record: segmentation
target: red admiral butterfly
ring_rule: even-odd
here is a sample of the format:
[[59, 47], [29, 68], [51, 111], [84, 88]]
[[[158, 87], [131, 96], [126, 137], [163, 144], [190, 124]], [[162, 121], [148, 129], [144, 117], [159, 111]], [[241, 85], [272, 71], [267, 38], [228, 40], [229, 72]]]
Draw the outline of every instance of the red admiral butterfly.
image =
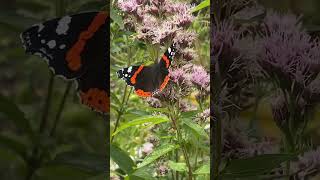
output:
[[133, 86], [137, 95], [141, 97], [148, 97], [152, 96], [155, 92], [161, 91], [165, 88], [170, 79], [169, 76], [169, 68], [176, 52], [175, 44], [172, 44], [163, 55], [159, 63], [154, 64], [150, 66], [146, 66], [142, 65], [138, 66], [131, 66], [117, 71], [118, 78], [124, 79], [128, 85]]
[[78, 83], [78, 89], [81, 100], [82, 103], [100, 112], [104, 113], [109, 112], [109, 95], [110, 93], [109, 86], [109, 19], [107, 13], [103, 12], [88, 12], [50, 20], [43, 23], [32, 26], [21, 34], [21, 39], [27, 53], [38, 55], [46, 60], [50, 68], [56, 75], [60, 75], [69, 80], [76, 80]]

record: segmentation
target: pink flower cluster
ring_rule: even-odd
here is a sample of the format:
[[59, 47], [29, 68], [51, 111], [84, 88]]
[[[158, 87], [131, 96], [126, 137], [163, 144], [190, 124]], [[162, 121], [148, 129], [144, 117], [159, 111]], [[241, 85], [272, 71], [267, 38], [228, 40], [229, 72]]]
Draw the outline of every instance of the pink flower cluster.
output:
[[320, 63], [320, 44], [317, 39], [313, 39], [307, 32], [302, 29], [298, 17], [291, 15], [280, 15], [276, 13], [267, 14], [265, 21], [265, 36], [261, 40], [261, 48], [257, 58], [261, 63], [262, 67], [269, 73], [278, 72], [278, 76], [283, 76], [299, 83], [304, 86], [311, 75], [313, 67], [319, 67]]
[[[189, 35], [188, 41], [192, 42], [195, 38], [194, 33], [186, 31], [185, 30], [192, 22], [194, 18], [190, 10], [191, 6], [186, 3], [179, 2], [175, 2], [171, 0], [155, 0], [151, 1], [145, 0], [120, 0], [118, 3], [118, 7], [124, 12], [128, 14], [127, 19], [130, 19], [130, 24], [134, 26], [134, 28], [137, 32], [137, 37], [141, 40], [153, 44], [159, 44], [172, 43], [173, 40], [179, 42], [184, 40], [183, 37], [176, 37], [176, 34], [179, 33], [186, 34], [185, 38]], [[135, 23], [131, 23], [134, 19]]]
[[208, 72], [201, 66], [196, 65], [192, 64], [189, 64], [185, 65], [180, 68], [175, 69], [170, 72], [170, 75], [171, 79], [174, 83], [182, 85], [183, 84], [189, 86], [194, 85], [199, 88], [199, 89], [204, 90], [209, 92], [210, 86], [210, 77]]

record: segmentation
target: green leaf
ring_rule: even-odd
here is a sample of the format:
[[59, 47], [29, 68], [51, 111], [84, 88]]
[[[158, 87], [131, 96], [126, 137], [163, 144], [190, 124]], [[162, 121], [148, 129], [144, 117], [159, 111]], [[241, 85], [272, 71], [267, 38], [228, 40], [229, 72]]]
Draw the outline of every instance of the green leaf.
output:
[[197, 175], [202, 174], [210, 174], [210, 164], [206, 164], [202, 166], [195, 171], [194, 174], [199, 174]]
[[139, 168], [143, 167], [153, 162], [162, 156], [167, 154], [169, 152], [179, 147], [179, 145], [167, 144], [165, 144], [155, 149], [152, 153], [145, 157], [145, 158], [142, 163], [138, 165], [138, 169]]
[[8, 26], [8, 28], [10, 28], [14, 31], [20, 32], [21, 31], [28, 27], [37, 22], [37, 20], [31, 18], [27, 18], [16, 13], [8, 11], [0, 11], [0, 22], [1, 26]]
[[47, 10], [51, 8], [50, 7], [48, 4], [46, 4], [39, 2], [27, 0], [20, 0], [16, 2], [16, 6], [25, 9], [23, 10], [27, 10], [33, 13], [40, 13], [45, 11], [49, 11]]
[[101, 173], [103, 174], [100, 174], [96, 176], [91, 177], [85, 180], [108, 180], [111, 178], [105, 173]]
[[4, 147], [9, 150], [18, 154], [23, 158], [26, 158], [26, 150], [28, 149], [25, 144], [24, 144], [19, 141], [18, 140], [6, 135], [2, 135], [1, 133], [0, 138], [0, 147]]
[[209, 6], [210, 6], [210, 0], [205, 0], [200, 3], [200, 4], [195, 7], [194, 8], [191, 12], [192, 12], [192, 13], [200, 10]]
[[111, 19], [121, 28], [119, 29], [124, 29], [124, 26], [122, 18], [119, 14], [118, 10], [114, 8], [110, 8], [111, 14], [110, 13]]
[[30, 135], [32, 134], [31, 126], [30, 126], [29, 122], [25, 117], [24, 113], [19, 109], [17, 105], [12, 102], [7, 98], [3, 96], [0, 93], [0, 114], [2, 114], [6, 116], [9, 119], [13, 121], [15, 125], [19, 130], [24, 131]]
[[231, 160], [224, 170], [222, 172], [222, 177], [225, 178], [235, 178], [246, 177], [263, 175], [263, 174], [268, 172], [277, 167], [282, 163], [293, 159], [297, 156], [296, 155], [290, 154], [264, 154], [266, 155], [261, 155], [245, 159], [241, 159]]
[[116, 103], [114, 104], [121, 105], [121, 103], [119, 99], [116, 95], [115, 93], [111, 93], [110, 96], [111, 94], [111, 101], [114, 102]]
[[100, 8], [106, 5], [106, 2], [104, 1], [89, 1], [91, 2], [87, 2], [83, 4], [79, 7], [77, 8], [77, 12], [90, 11], [98, 11], [102, 9]]
[[192, 118], [196, 116], [200, 111], [198, 110], [194, 110], [192, 111], [182, 112], [181, 114], [181, 118]]
[[135, 167], [135, 164], [128, 154], [124, 151], [115, 145], [113, 143], [110, 147], [110, 155], [113, 161], [124, 171], [128, 174], [129, 174], [133, 171], [133, 167]]
[[147, 123], [152, 123], [153, 125], [169, 121], [169, 119], [165, 116], [147, 116], [139, 118], [138, 118], [123, 124], [111, 135], [113, 136], [127, 128], [135, 126], [140, 125]]
[[168, 166], [169, 164], [170, 169], [174, 170], [175, 171], [183, 172], [187, 171], [187, 168], [186, 163], [178, 163], [173, 161], [169, 161]]
[[208, 134], [205, 132], [204, 128], [188, 119], [183, 119], [184, 124], [188, 127], [198, 136], [202, 137], [209, 138]]
[[148, 167], [141, 167], [143, 168], [139, 168], [136, 170], [130, 175], [129, 174], [129, 179], [132, 180], [136, 180], [140, 179], [151, 180], [156, 178], [152, 177], [152, 169], [151, 169]]
[[66, 153], [62, 153], [58, 155], [57, 155], [55, 159], [48, 164], [53, 165], [68, 165], [73, 167], [78, 168], [84, 169], [90, 172], [94, 172], [98, 173], [105, 172], [108, 165], [108, 160], [106, 156], [104, 156], [96, 154], [84, 152], [68, 152]]
[[36, 171], [33, 178], [31, 179], [37, 179], [54, 180], [58, 180], [56, 179], [63, 180], [68, 180], [72, 179], [81, 180], [86, 180], [89, 178], [95, 176], [93, 175], [96, 175], [91, 172], [87, 171], [84, 169], [71, 166], [67, 165], [48, 165], [43, 167], [42, 167]]

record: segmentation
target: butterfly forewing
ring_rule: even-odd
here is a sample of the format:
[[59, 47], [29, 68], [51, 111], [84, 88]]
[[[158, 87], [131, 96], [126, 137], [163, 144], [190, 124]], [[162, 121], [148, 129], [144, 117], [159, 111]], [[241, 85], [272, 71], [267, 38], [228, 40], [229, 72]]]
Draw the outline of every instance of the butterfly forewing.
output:
[[81, 98], [81, 102], [87, 105], [97, 111], [105, 113], [109, 111], [109, 40], [109, 20], [107, 14], [104, 12], [88, 12], [54, 19], [32, 26], [21, 34], [22, 41], [27, 53], [35, 54], [40, 56], [47, 60], [50, 67], [54, 71], [56, 75], [61, 75], [68, 79], [77, 79], [79, 93]]

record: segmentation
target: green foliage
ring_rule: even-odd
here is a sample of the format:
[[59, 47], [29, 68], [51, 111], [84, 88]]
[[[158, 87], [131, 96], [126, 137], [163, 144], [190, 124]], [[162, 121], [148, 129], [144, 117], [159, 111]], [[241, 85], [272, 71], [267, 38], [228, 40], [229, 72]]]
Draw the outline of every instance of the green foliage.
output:
[[131, 127], [148, 123], [150, 123], [151, 124], [146, 127], [149, 127], [151, 125], [155, 125], [161, 123], [169, 121], [169, 119], [165, 116], [143, 116], [145, 117], [136, 118], [138, 119], [133, 119], [133, 120], [126, 123], [124, 123], [111, 135], [113, 136], [125, 129]]
[[244, 159], [239, 159], [231, 160], [228, 165], [227, 165], [223, 171], [221, 176], [224, 178], [240, 178], [257, 177], [262, 175], [265, 173], [269, 172], [273, 169], [277, 167], [282, 163], [293, 159], [297, 156], [296, 155], [288, 154], [265, 154], [263, 155], [255, 156], [250, 158]]
[[170, 152], [179, 147], [178, 145], [168, 144], [164, 144], [154, 150], [151, 154], [145, 157], [142, 163], [138, 165], [138, 169], [139, 168], [143, 167], [153, 162], [162, 156], [163, 156]]
[[111, 145], [110, 148], [110, 153], [112, 160], [116, 162], [119, 167], [128, 174], [130, 174], [132, 172], [135, 165], [135, 164], [132, 159], [131, 159], [127, 153], [118, 147], [114, 145]]
[[203, 9], [210, 6], [210, 0], [205, 0], [203, 1], [198, 5], [195, 7], [194, 8], [192, 11], [193, 12], [195, 12]]

